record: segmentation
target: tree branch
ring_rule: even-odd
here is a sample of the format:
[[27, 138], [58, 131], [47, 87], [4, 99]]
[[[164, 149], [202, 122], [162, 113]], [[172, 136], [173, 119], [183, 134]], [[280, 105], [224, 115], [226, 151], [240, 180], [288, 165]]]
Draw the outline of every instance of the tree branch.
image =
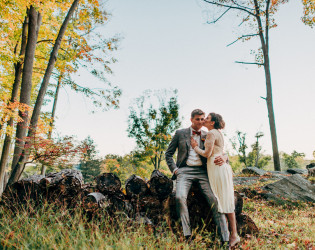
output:
[[243, 6], [239, 4], [235, 2], [237, 1], [231, 0], [231, 2], [235, 4], [237, 6], [241, 8], [246, 9], [250, 11], [254, 11], [254, 9], [244, 6]]
[[248, 19], [250, 15], [249, 15], [244, 19], [243, 20], [238, 26], [240, 27], [247, 19], [248, 21]]
[[52, 44], [54, 44], [53, 41], [55, 40], [51, 39], [46, 39], [48, 40], [43, 40], [37, 41], [37, 44], [44, 42], [48, 42]]
[[269, 52], [269, 12], [270, 0], [267, 0], [266, 9], [266, 19], [265, 30], [266, 28], [265, 35], [265, 39], [268, 52]]
[[251, 34], [247, 35], [244, 35], [236, 39], [236, 40], [226, 46], [228, 47], [232, 45], [238, 41], [244, 38], [249, 37], [257, 36], [260, 34]]
[[215, 20], [211, 22], [207, 22], [208, 24], [212, 24], [215, 23], [223, 17], [231, 8], [228, 8], [226, 11]]
[[235, 61], [235, 63], [244, 64], [256, 65], [263, 66], [264, 64], [263, 63], [251, 62], [245, 62]]
[[204, 2], [215, 5], [228, 8], [241, 10], [248, 13], [249, 14], [253, 16], [257, 16], [255, 14], [246, 9], [240, 7], [228, 5], [215, 2], [207, 0], [203, 0]]

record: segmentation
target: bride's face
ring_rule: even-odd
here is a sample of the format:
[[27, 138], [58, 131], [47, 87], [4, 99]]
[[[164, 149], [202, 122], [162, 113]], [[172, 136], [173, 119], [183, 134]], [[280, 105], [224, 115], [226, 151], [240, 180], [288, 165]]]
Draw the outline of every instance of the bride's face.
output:
[[211, 115], [209, 115], [205, 118], [204, 125], [204, 126], [208, 128], [209, 129], [213, 128], [214, 123], [215, 122], [211, 121]]

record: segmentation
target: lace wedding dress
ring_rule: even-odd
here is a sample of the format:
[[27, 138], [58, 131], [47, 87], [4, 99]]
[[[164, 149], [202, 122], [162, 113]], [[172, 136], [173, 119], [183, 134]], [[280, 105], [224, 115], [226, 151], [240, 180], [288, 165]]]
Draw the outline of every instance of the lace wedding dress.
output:
[[235, 208], [234, 195], [233, 177], [233, 173], [230, 165], [226, 163], [221, 166], [215, 165], [214, 162], [215, 157], [223, 154], [224, 142], [223, 136], [220, 131], [216, 129], [211, 129], [207, 134], [205, 142], [205, 149], [203, 150], [198, 147], [194, 148], [197, 153], [207, 158], [207, 168], [208, 176], [211, 188], [218, 201], [218, 211], [221, 213], [233, 213]]

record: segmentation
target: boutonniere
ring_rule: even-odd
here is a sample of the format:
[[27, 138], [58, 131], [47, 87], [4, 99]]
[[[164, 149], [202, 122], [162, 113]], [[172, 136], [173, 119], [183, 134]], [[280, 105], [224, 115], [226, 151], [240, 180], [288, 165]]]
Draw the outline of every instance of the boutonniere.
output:
[[204, 137], [203, 135], [201, 138], [201, 142], [202, 140], [204, 142], [206, 139], [205, 135]]

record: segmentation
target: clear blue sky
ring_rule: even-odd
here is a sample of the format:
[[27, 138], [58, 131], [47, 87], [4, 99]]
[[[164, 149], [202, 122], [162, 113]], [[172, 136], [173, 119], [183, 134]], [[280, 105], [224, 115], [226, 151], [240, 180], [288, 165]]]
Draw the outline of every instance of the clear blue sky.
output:
[[[123, 91], [120, 109], [106, 112], [91, 113], [92, 108], [84, 98], [63, 89], [60, 94], [60, 101], [57, 108], [57, 129], [61, 134], [77, 135], [78, 139], [82, 139], [89, 135], [95, 140], [101, 155], [110, 154], [124, 154], [130, 152], [135, 146], [134, 140], [127, 137], [127, 121], [129, 112], [128, 107], [132, 99], [138, 96], [146, 89], [174, 88], [178, 89], [181, 116], [184, 116], [183, 127], [188, 127], [191, 109], [202, 108], [206, 113], [214, 111], [221, 114], [227, 123], [225, 131], [228, 139], [234, 135], [236, 130], [247, 132], [249, 144], [253, 143], [255, 133], [259, 130], [265, 133], [262, 143], [266, 153], [271, 153], [271, 143], [266, 103], [260, 97], [266, 94], [264, 71], [254, 66], [237, 64], [233, 61], [251, 61], [250, 50], [258, 48], [258, 41], [241, 42], [229, 47], [225, 46], [236, 39], [240, 31], [237, 25], [235, 15], [228, 15], [220, 22], [214, 25], [206, 24], [205, 6], [200, 0], [109, 0], [106, 4], [107, 8], [112, 14], [111, 21], [101, 29], [104, 34], [109, 36], [119, 33], [124, 37], [120, 44], [120, 49], [114, 54], [118, 61], [113, 67], [114, 75], [110, 77], [111, 82], [118, 85]], [[305, 153], [310, 160], [315, 147], [315, 31], [301, 23], [302, 9], [300, 1], [290, 1], [290, 3], [283, 5], [276, 16], [278, 27], [272, 30], [270, 36], [270, 51], [274, 104], [279, 150], [290, 153], [294, 150]], [[83, 71], [75, 78], [83, 85], [94, 84], [94, 80]]]

